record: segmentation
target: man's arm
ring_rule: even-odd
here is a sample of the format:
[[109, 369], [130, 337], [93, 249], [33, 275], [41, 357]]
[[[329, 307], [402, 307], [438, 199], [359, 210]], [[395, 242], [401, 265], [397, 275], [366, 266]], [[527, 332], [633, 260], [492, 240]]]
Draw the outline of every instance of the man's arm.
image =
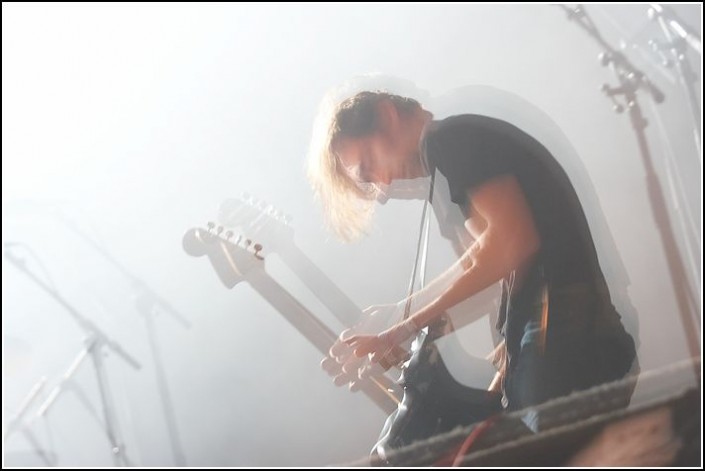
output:
[[441, 295], [411, 316], [411, 321], [419, 328], [426, 326], [443, 312], [467, 298], [483, 290], [526, 262], [538, 252], [540, 245], [540, 238], [524, 194], [515, 177], [510, 175], [503, 175], [487, 182], [468, 194], [468, 198], [472, 206], [487, 223], [483, 232], [464, 254], [458, 262], [463, 268], [462, 274]]
[[[456, 264], [438, 278], [457, 277], [442, 293], [407, 319], [376, 336], [354, 336], [345, 341], [355, 347], [355, 354], [361, 356], [370, 352], [381, 353], [389, 349], [390, 344], [395, 345], [430, 323], [447, 310], [467, 298], [485, 289], [528, 261], [536, 254], [540, 246], [540, 238], [529, 207], [523, 192], [515, 177], [511, 175], [503, 175], [488, 181], [468, 193], [469, 204], [486, 223], [484, 230]], [[431, 292], [436, 284], [435, 280], [426, 292]], [[477, 317], [482, 316], [482, 312], [468, 313]], [[452, 272], [461, 272], [458, 277]]]

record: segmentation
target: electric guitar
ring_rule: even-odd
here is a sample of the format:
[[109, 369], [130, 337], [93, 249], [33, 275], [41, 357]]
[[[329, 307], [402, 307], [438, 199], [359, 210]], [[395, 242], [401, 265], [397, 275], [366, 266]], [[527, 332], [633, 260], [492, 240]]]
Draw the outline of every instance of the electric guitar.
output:
[[[331, 330], [277, 282], [268, 275], [265, 269], [265, 259], [262, 245], [240, 235], [234, 239], [234, 232], [210, 222], [206, 228], [196, 228], [188, 230], [183, 238], [183, 248], [190, 255], [196, 257], [206, 256], [210, 261], [222, 283], [228, 288], [232, 288], [242, 281], [246, 281], [266, 300], [293, 326], [325, 356], [337, 338], [336, 334]], [[362, 381], [359, 389], [379, 407], [388, 414], [396, 410], [398, 403], [399, 386], [382, 374]]]
[[[294, 241], [294, 231], [291, 225], [291, 217], [279, 210], [271, 204], [244, 193], [241, 197], [225, 200], [220, 206], [218, 218], [220, 224], [235, 229], [249, 240], [256, 240], [262, 243], [259, 252], [276, 253], [281, 259], [298, 277], [314, 296], [346, 327], [353, 327], [360, 332], [380, 332], [401, 319], [394, 319], [391, 315], [378, 314], [374, 316], [362, 316], [362, 311], [330, 278], [297, 247]], [[378, 374], [391, 370], [392, 374], [398, 374], [397, 366], [409, 358], [409, 344], [394, 347], [377, 365], [370, 365], [367, 359], [359, 361], [377, 370]], [[394, 383], [395, 393], [401, 394], [401, 388]]]
[[[425, 434], [436, 427], [438, 432], [454, 424], [469, 423], [468, 413], [472, 416], [494, 408], [498, 403], [495, 397], [488, 397], [488, 391], [467, 386], [458, 382], [442, 360], [442, 352], [436, 348], [435, 343], [438, 333], [453, 327], [444, 321], [439, 323], [432, 336], [419, 337], [416, 351], [404, 371], [403, 384], [412, 385], [412, 389], [404, 391], [403, 407], [397, 409], [394, 420], [388, 422], [375, 449], [380, 450], [397, 447], [411, 439], [418, 433]], [[368, 317], [358, 324], [360, 310], [294, 245], [290, 219], [271, 205], [248, 196], [225, 201], [221, 206], [219, 216], [220, 222], [235, 227], [249, 235], [265, 241], [268, 248], [277, 252], [282, 259], [338, 318], [345, 325], [357, 324], [363, 331], [367, 331]], [[435, 198], [434, 210], [440, 223], [442, 235], [451, 241], [458, 253], [462, 253], [469, 243], [462, 216], [451, 211], [454, 207], [441, 198]], [[462, 354], [456, 335], [446, 337], [445, 351], [450, 347], [452, 357], [463, 358], [463, 370], [487, 375], [487, 385], [494, 373], [488, 362]], [[406, 359], [407, 352], [402, 348], [380, 362], [384, 370]], [[437, 404], [424, 413], [418, 412], [424, 408], [423, 404]], [[338, 307], [343, 305], [351, 306], [346, 313]], [[260, 254], [263, 248], [255, 246], [255, 251]], [[446, 404], [445, 409], [437, 405]]]

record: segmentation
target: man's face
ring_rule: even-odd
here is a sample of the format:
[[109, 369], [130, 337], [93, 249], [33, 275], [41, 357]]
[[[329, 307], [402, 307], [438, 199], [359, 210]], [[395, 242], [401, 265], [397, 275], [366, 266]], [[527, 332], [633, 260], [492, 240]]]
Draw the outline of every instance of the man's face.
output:
[[352, 179], [362, 184], [389, 185], [396, 179], [407, 178], [405, 170], [411, 157], [407, 151], [400, 133], [391, 134], [375, 133], [374, 135], [358, 138], [349, 138], [342, 141], [338, 148], [338, 153], [345, 170]]

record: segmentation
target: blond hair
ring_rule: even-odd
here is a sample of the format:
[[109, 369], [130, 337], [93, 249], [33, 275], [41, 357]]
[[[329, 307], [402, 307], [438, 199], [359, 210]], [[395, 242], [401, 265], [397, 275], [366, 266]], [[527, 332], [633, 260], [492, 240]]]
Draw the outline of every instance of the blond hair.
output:
[[308, 176], [317, 198], [321, 202], [328, 227], [341, 239], [347, 241], [354, 240], [365, 234], [370, 223], [374, 208], [374, 203], [379, 191], [375, 185], [362, 183], [351, 178], [342, 165], [336, 148], [343, 138], [359, 138], [371, 135], [379, 130], [378, 105], [382, 100], [390, 100], [402, 116], [410, 115], [420, 108], [419, 102], [413, 99], [378, 91], [374, 92], [364, 91], [337, 103], [325, 99], [315, 120], [308, 160]]

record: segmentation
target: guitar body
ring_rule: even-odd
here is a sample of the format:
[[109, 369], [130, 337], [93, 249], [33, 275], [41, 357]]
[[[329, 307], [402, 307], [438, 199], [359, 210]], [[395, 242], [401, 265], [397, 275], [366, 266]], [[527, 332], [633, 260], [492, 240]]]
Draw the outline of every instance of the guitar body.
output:
[[[458, 426], [464, 426], [484, 420], [502, 411], [501, 394], [463, 385], [455, 379], [446, 366], [435, 341], [446, 334], [448, 321], [445, 316], [430, 326], [428, 334], [421, 332], [417, 338], [416, 347], [399, 380], [403, 387], [403, 398], [397, 410], [389, 416], [373, 449], [373, 453], [390, 465], [396, 464], [387, 457], [389, 452], [409, 445], [418, 440], [422, 440], [451, 430]], [[469, 356], [467, 361], [487, 363]]]

